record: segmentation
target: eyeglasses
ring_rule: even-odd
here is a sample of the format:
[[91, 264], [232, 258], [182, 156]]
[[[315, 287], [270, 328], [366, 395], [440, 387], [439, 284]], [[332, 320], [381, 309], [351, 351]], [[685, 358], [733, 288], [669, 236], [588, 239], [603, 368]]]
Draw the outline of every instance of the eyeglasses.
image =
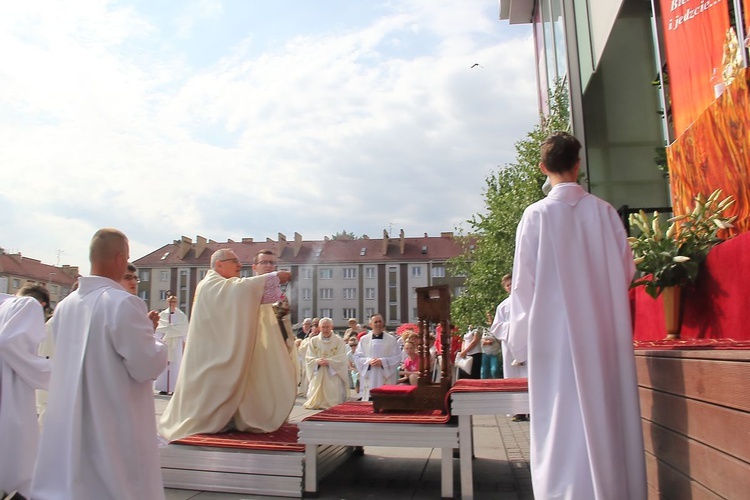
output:
[[257, 265], [263, 265], [276, 266], [278, 262], [274, 261], [262, 260], [257, 262]]
[[139, 284], [140, 280], [137, 276], [129, 274], [126, 274], [123, 279], [126, 281], [134, 281]]
[[220, 262], [230, 262], [230, 261], [235, 263], [239, 265], [240, 261], [237, 257], [233, 258], [221, 259]]

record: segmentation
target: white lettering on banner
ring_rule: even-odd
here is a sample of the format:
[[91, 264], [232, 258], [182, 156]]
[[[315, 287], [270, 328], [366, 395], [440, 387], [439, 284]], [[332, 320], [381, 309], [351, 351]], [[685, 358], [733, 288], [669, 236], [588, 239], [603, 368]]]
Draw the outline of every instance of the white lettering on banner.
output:
[[[722, 3], [725, 0], [707, 0], [700, 3], [698, 7], [684, 9], [683, 14], [675, 16], [668, 21], [668, 28], [670, 31], [679, 29], [678, 28], [682, 25], [708, 10], [710, 8]], [[671, 7], [672, 11], [683, 6], [692, 0], [672, 0]]]

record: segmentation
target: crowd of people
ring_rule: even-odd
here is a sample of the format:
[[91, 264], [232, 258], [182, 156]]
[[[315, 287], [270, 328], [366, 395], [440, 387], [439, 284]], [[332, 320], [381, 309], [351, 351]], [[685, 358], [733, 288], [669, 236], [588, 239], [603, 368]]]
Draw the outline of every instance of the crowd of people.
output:
[[[240, 278], [241, 261], [231, 249], [222, 248], [211, 254], [210, 269], [196, 289], [190, 320], [177, 308], [177, 298], [169, 295], [165, 311], [147, 311], [144, 301], [136, 296], [138, 272], [129, 262], [129, 242], [122, 232], [107, 227], [96, 232], [90, 245], [91, 274], [78, 279], [77, 289], [63, 300], [45, 326], [49, 295], [42, 285], [26, 285], [15, 295], [0, 295], [0, 492], [16, 492], [18, 499], [164, 498], [157, 435], [167, 442], [198, 433], [214, 433], [230, 430], [271, 433], [287, 420], [298, 395], [306, 396], [305, 407], [322, 410], [355, 397], [367, 401], [373, 389], [388, 384], [414, 384], [427, 371], [419, 365], [420, 337], [416, 333], [388, 334], [381, 314], [372, 315], [366, 330], [353, 318], [343, 336], [335, 335], [331, 318], [306, 318], [294, 333], [284, 306], [283, 285], [291, 281], [291, 272], [276, 270], [276, 255], [264, 249], [252, 260], [255, 276]], [[540, 167], [552, 185], [547, 197], [527, 208], [518, 227], [513, 272], [501, 280], [508, 295], [483, 327], [469, 327], [456, 351], [457, 378], [526, 378], [529, 382], [532, 484], [536, 498], [645, 499], [646, 495], [645, 466], [627, 290], [635, 270], [620, 218], [611, 206], [588, 193], [577, 184], [580, 143], [570, 134], [555, 133], [542, 144]], [[155, 419], [154, 392], [172, 396], [157, 425]], [[429, 345], [431, 364], [443, 356], [440, 327]], [[48, 390], [47, 396], [35, 399], [35, 390]]]

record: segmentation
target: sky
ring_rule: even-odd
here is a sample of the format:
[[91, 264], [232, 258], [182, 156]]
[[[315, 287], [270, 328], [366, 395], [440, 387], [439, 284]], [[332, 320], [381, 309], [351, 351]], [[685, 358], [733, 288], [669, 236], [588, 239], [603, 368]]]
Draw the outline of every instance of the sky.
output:
[[538, 121], [531, 26], [512, 26], [498, 18], [497, 0], [119, 0], [40, 0], [5, 3], [0, 21], [0, 247], [49, 264], [77, 266], [88, 274], [88, 243], [99, 227], [117, 227], [129, 237], [132, 261], [184, 236], [223, 241], [248, 237], [259, 241], [299, 232], [305, 240], [319, 240], [343, 230], [380, 239], [384, 230], [414, 238], [467, 227], [465, 220], [482, 211], [485, 180], [496, 169], [514, 161], [515, 146]]

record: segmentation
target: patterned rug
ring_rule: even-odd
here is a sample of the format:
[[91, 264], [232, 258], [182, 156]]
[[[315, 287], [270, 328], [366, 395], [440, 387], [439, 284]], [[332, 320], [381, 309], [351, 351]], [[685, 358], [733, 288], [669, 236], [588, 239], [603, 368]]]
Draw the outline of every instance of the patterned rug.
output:
[[737, 341], [731, 339], [723, 338], [701, 339], [690, 338], [688, 339], [666, 340], [667, 339], [657, 340], [652, 340], [634, 341], [634, 346], [636, 350], [680, 350], [703, 349], [729, 350], [750, 349], [750, 341], [744, 340]]
[[206, 446], [224, 448], [234, 448], [250, 450], [304, 452], [304, 445], [298, 443], [298, 428], [296, 424], [286, 423], [273, 433], [257, 433], [234, 431], [215, 434], [197, 434], [172, 442], [176, 444], [199, 446]]

